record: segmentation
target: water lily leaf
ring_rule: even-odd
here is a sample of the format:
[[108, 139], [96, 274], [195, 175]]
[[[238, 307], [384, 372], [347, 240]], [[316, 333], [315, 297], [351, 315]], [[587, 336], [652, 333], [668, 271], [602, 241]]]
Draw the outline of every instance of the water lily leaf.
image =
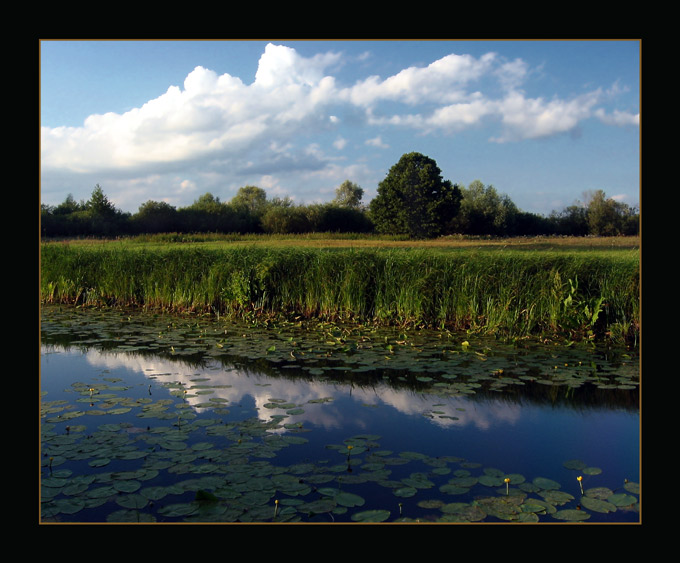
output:
[[478, 522], [483, 520], [487, 517], [487, 513], [478, 504], [456, 503], [452, 503], [443, 506], [442, 511], [445, 515], [441, 520], [456, 522]]
[[523, 512], [518, 515], [518, 521], [522, 523], [536, 523], [540, 521], [540, 520], [537, 514], [533, 512]]
[[197, 451], [202, 451], [213, 448], [214, 444], [210, 442], [199, 442], [191, 445], [191, 449]]
[[574, 496], [568, 493], [562, 491], [552, 490], [548, 490], [546, 491], [540, 491], [539, 494], [548, 502], [553, 505], [558, 506], [564, 505], [572, 500], [574, 500]]
[[460, 487], [466, 487], [468, 488], [473, 486], [478, 483], [479, 478], [475, 476], [469, 476], [467, 477], [456, 477], [450, 480], [448, 484]]
[[525, 500], [522, 506], [523, 507], [526, 505], [531, 506], [535, 505], [543, 507], [544, 511], [549, 514], [555, 513], [557, 510], [554, 505], [544, 500], [537, 499], [533, 498], [530, 498]]
[[363, 506], [365, 503], [365, 499], [359, 495], [347, 492], [341, 492], [334, 496], [334, 500], [340, 505], [346, 507], [350, 507]]
[[603, 513], [613, 512], [617, 510], [617, 507], [613, 504], [609, 502], [595, 498], [586, 496], [581, 497], [581, 505], [585, 508], [592, 511]]
[[74, 514], [85, 508], [85, 501], [81, 499], [77, 498], [66, 498], [54, 501], [56, 506], [61, 513], [66, 514]]
[[582, 470], [584, 474], [589, 475], [598, 475], [602, 473], [602, 469], [597, 467], [587, 467]]
[[96, 458], [87, 463], [92, 467], [101, 467], [105, 466], [109, 464], [111, 460], [107, 458]]
[[141, 513], [137, 510], [118, 510], [108, 515], [106, 519], [107, 522], [118, 523], [154, 523], [158, 520], [151, 514], [145, 513]]
[[140, 490], [139, 493], [140, 494], [149, 500], [155, 501], [159, 500], [163, 498], [167, 495], [175, 492], [172, 488], [168, 487], [156, 486], [146, 487]]
[[640, 484], [635, 482], [631, 482], [627, 481], [624, 485], [624, 489], [630, 493], [639, 495], [640, 493]]
[[451, 495], [458, 495], [465, 494], [469, 492], [469, 488], [460, 486], [453, 484], [446, 484], [439, 487], [439, 490], [443, 493]]
[[383, 522], [387, 520], [390, 516], [390, 510], [369, 510], [353, 514], [351, 519], [356, 522], [365, 522], [374, 523]]
[[511, 486], [512, 485], [519, 485], [524, 483], [526, 479], [523, 475], [515, 473], [511, 473], [513, 474], [508, 474], [504, 476], [504, 478], [506, 477], [510, 479]]
[[216, 502], [219, 500], [216, 495], [208, 491], [202, 490], [204, 489], [199, 489], [195, 494], [195, 500], [202, 502]]
[[42, 479], [42, 485], [48, 487], [63, 487], [69, 484], [69, 480], [65, 478], [60, 478], [52, 476], [48, 477]]
[[336, 506], [336, 502], [334, 498], [323, 498], [315, 501], [304, 503], [298, 506], [297, 509], [300, 512], [314, 514], [324, 513], [333, 511]]
[[454, 503], [440, 504], [439, 508], [440, 508], [442, 512], [447, 513], [459, 513], [469, 508], [471, 504], [467, 503]]
[[564, 462], [564, 467], [568, 469], [577, 470], [583, 470], [583, 469], [588, 466], [582, 461], [577, 459], [573, 459]]
[[500, 496], [498, 497], [489, 497], [478, 499], [476, 502], [486, 513], [505, 521], [511, 521], [517, 519], [522, 510], [520, 506], [523, 501], [523, 497], [517, 496]]
[[533, 500], [526, 500], [521, 504], [520, 508], [522, 512], [539, 513], [543, 513], [547, 512], [546, 503], [540, 503]]
[[117, 494], [117, 491], [111, 486], [106, 486], [98, 487], [87, 491], [87, 497], [94, 499], [103, 499]]
[[159, 508], [159, 513], [167, 517], [180, 517], [189, 515], [198, 511], [199, 507], [196, 503], [176, 503], [168, 505]]
[[148, 504], [149, 500], [145, 497], [140, 494], [128, 494], [116, 497], [116, 503], [125, 508], [138, 510], [144, 508]]
[[540, 489], [547, 490], [552, 490], [561, 488], [561, 484], [553, 480], [546, 478], [540, 477], [536, 477], [538, 478], [533, 479], [532, 483]]
[[404, 498], [408, 498], [414, 496], [419, 491], [415, 487], [405, 486], [406, 487], [401, 487], [393, 491], [394, 495], [400, 497]]
[[78, 483], [74, 483], [64, 487], [62, 491], [64, 495], [73, 496], [78, 495], [85, 491], [89, 486], [89, 484], [84, 482], [80, 482]]
[[560, 510], [551, 515], [552, 517], [559, 520], [568, 521], [583, 521], [588, 519], [591, 517], [588, 513], [581, 510], [573, 509], [567, 509], [563, 510]]
[[417, 503], [417, 506], [427, 509], [441, 509], [445, 505], [444, 501], [437, 499], [428, 499], [426, 500], [422, 500]]
[[502, 477], [490, 475], [481, 475], [478, 480], [479, 483], [488, 487], [497, 487], [503, 484], [504, 481]]
[[616, 493], [605, 499], [610, 503], [618, 507], [624, 507], [632, 505], [637, 503], [637, 498], [629, 494], [623, 493]]
[[117, 491], [127, 493], [132, 493], [136, 491], [141, 487], [141, 482], [134, 480], [124, 480], [120, 481], [114, 481], [112, 485]]
[[590, 488], [584, 491], [586, 496], [602, 500], [605, 500], [613, 494], [612, 490], [606, 487], [596, 487], [594, 488]]

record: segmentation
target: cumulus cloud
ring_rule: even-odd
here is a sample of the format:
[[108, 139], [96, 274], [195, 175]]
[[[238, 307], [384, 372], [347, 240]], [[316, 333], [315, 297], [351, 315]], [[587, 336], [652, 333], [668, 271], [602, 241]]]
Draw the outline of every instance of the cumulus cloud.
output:
[[547, 101], [542, 98], [527, 98], [520, 92], [514, 91], [496, 104], [500, 118], [505, 130], [503, 135], [494, 139], [500, 142], [521, 139], [533, 139], [566, 132], [572, 130], [583, 120], [591, 116], [594, 107], [598, 102], [600, 95], [599, 90], [568, 100], [554, 99]]
[[268, 45], [260, 60], [255, 82], [247, 86], [238, 78], [226, 74], [218, 76], [214, 71], [198, 66], [186, 77], [182, 89], [173, 85], [161, 96], [123, 114], [110, 113], [89, 116], [82, 127], [42, 128], [42, 166], [46, 169], [57, 168], [80, 172], [111, 169], [130, 169], [173, 162], [188, 161], [214, 156], [241, 154], [255, 143], [263, 140], [282, 139], [294, 132], [296, 126], [302, 127], [308, 119], [318, 117], [317, 110], [330, 97], [334, 87], [334, 79], [323, 75], [324, 67], [338, 60], [338, 55], [329, 54], [306, 59], [287, 47]]
[[640, 117], [639, 113], [631, 113], [618, 110], [614, 110], [611, 114], [607, 114], [604, 109], [598, 108], [595, 113], [595, 116], [607, 125], [624, 126], [638, 126], [640, 122]]
[[490, 68], [497, 55], [491, 53], [477, 59], [469, 55], [448, 55], [424, 67], [409, 67], [392, 76], [382, 80], [377, 76], [371, 76], [342, 92], [342, 97], [359, 106], [369, 107], [379, 102], [388, 101], [396, 101], [412, 105], [428, 102], [450, 102], [458, 100], [465, 96], [465, 85], [482, 77]]
[[366, 145], [371, 146], [378, 148], [389, 148], [389, 145], [384, 142], [381, 137], [382, 136], [377, 136], [377, 137], [366, 140], [365, 143]]
[[[118, 178], [178, 172], [186, 164], [204, 174], [255, 173], [267, 178], [269, 185], [279, 187], [274, 175], [280, 170], [316, 172], [332, 165], [332, 159], [314, 144], [313, 133], [333, 132], [335, 149], [344, 149], [347, 141], [338, 128], [352, 126], [359, 114], [365, 127], [410, 128], [421, 133], [455, 133], [487, 123], [498, 128], [489, 140], [499, 142], [533, 139], [573, 130], [581, 121], [593, 117], [608, 125], [638, 125], [640, 115], [602, 109], [603, 94], [599, 89], [570, 99], [530, 97], [521, 88], [531, 70], [523, 60], [506, 61], [493, 52], [480, 56], [449, 54], [423, 67], [410, 67], [385, 78], [373, 75], [349, 85], [341, 85], [331, 73], [343, 63], [343, 54], [330, 52], [306, 58], [290, 47], [268, 44], [260, 58], [254, 82], [246, 85], [240, 78], [197, 66], [179, 86], [171, 85], [163, 95], [123, 114], [109, 113], [89, 116], [80, 127], [41, 128], [41, 164], [44, 180], [51, 173], [105, 174], [115, 172]], [[196, 182], [185, 178], [178, 183], [178, 190], [190, 191]], [[379, 147], [387, 146], [382, 137], [376, 135], [367, 144]], [[339, 117], [352, 114], [352, 121]]]

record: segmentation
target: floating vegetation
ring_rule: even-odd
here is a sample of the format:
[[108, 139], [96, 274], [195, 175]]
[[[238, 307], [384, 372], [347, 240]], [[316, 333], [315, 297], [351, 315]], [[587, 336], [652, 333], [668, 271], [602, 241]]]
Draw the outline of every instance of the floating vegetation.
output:
[[[634, 357], [625, 352], [608, 350], [609, 362], [601, 362], [592, 345], [568, 347], [534, 346], [527, 342], [505, 344], [443, 331], [387, 330], [369, 326], [317, 322], [273, 323], [265, 327], [190, 316], [183, 317], [85, 309], [49, 308], [43, 311], [43, 343], [165, 359], [206, 368], [180, 380], [169, 370], [149, 370], [143, 385], [104, 373], [91, 379], [72, 382], [54, 401], [47, 392], [41, 398], [41, 443], [42, 449], [41, 522], [252, 522], [267, 523], [506, 522], [529, 523], [616, 520], [617, 515], [639, 512], [640, 487], [636, 481], [613, 483], [599, 464], [568, 458], [557, 470], [573, 475], [566, 480], [519, 473], [515, 467], [491, 467], [459, 455], [454, 443], [445, 455], [434, 456], [411, 449], [396, 452], [384, 446], [382, 435], [366, 432], [318, 446], [300, 419], [308, 409], [335, 409], [334, 397], [321, 395], [294, 401], [269, 385], [284, 377], [370, 388], [378, 385], [434, 398], [426, 414], [441, 423], [455, 424], [467, 409], [446, 410], [447, 401], [461, 397], [471, 400], [504, 392], [510, 399], [520, 387], [525, 398], [550, 396], [551, 402], [586, 402], [601, 395], [625, 409], [635, 405], [639, 381]], [[246, 409], [217, 393], [232, 388], [204, 374], [213, 366], [257, 366], [270, 383], [261, 383], [266, 399], [257, 404], [258, 416], [240, 416]]]
[[[611, 252], [585, 247], [580, 250], [559, 249], [526, 251], [522, 245], [509, 249], [365, 248], [264, 247], [257, 245], [143, 245], [122, 243], [114, 244], [42, 244], [41, 249], [41, 297], [44, 303], [70, 303], [79, 305], [132, 306], [159, 311], [206, 313], [262, 322], [288, 318], [368, 322], [382, 325], [447, 327], [452, 330], [469, 330], [476, 334], [503, 335], [518, 338], [559, 334], [574, 339], [637, 340], [639, 329], [639, 252], [635, 250]], [[342, 334], [328, 333], [323, 343], [340, 348], [347, 347]], [[262, 351], [278, 355], [279, 347], [273, 342], [261, 342]], [[455, 344], [458, 351], [474, 350], [472, 343], [464, 340]], [[389, 357], [398, 344], [390, 342], [382, 351]], [[176, 354], [192, 354], [192, 349], [176, 348]]]

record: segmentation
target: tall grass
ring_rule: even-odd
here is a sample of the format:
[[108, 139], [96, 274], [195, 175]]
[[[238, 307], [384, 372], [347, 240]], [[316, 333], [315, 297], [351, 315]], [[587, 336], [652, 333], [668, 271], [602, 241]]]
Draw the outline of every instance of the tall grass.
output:
[[43, 301], [97, 305], [132, 305], [155, 309], [203, 311], [225, 315], [280, 315], [394, 324], [435, 326], [520, 337], [557, 332], [574, 336], [608, 335], [617, 338], [637, 338], [639, 319], [639, 257], [635, 252], [486, 250], [462, 249], [455, 252], [426, 248], [368, 248], [266, 247], [262, 245], [234, 245], [212, 246], [168, 244], [164, 246], [44, 244], [41, 255], [41, 296]]

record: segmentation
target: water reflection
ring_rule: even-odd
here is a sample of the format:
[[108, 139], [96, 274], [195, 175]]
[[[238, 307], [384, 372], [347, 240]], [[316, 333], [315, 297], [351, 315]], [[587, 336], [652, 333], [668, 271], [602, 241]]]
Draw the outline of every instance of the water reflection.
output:
[[[93, 373], [110, 375], [121, 371], [139, 374], [160, 390], [154, 392], [168, 392], [166, 385], [183, 392], [183, 400], [199, 414], [209, 408], [253, 402], [259, 419], [268, 423], [278, 414], [287, 413], [287, 421], [294, 424], [312, 425], [328, 429], [346, 427], [354, 410], [345, 412], [328, 407], [328, 403], [351, 400], [356, 406], [371, 407], [389, 407], [401, 415], [426, 418], [433, 425], [443, 428], [473, 426], [484, 431], [516, 423], [521, 415], [521, 406], [500, 401], [474, 401], [467, 397], [446, 397], [396, 388], [386, 382], [373, 382], [369, 385], [353, 384], [310, 379], [275, 377], [244, 367], [226, 367], [216, 362], [205, 365], [196, 365], [149, 355], [109, 352], [93, 349], [85, 351], [69, 350], [59, 347], [42, 347], [43, 358], [49, 358], [51, 354], [74, 354], [81, 357]], [[49, 369], [44, 369], [43, 387], [49, 389], [58, 385]], [[64, 380], [63, 385], [72, 384]], [[278, 404], [288, 408], [280, 409]]]
[[[158, 445], [158, 438], [169, 428], [179, 428], [179, 416], [199, 444], [216, 439], [215, 452], [218, 457], [232, 450], [240, 428], [249, 427], [254, 419], [278, 440], [304, 436], [307, 442], [274, 454], [266, 441], [251, 451], [285, 468], [309, 462], [336, 482], [329, 469], [337, 469], [336, 446], [359, 434], [374, 434], [391, 462], [382, 473], [369, 472], [371, 480], [380, 479], [381, 484], [361, 493], [382, 507], [386, 487], [411, 480], [414, 469], [396, 463], [399, 453], [414, 452], [428, 456], [430, 462], [459, 459], [474, 463], [477, 474], [485, 468], [497, 468], [506, 473], [555, 479], [573, 494], [579, 492], [573, 471], [564, 468], [564, 461], [577, 458], [602, 469], [602, 475], [588, 476], [588, 486], [609, 486], [639, 479], [639, 431], [638, 392], [629, 366], [613, 358], [590, 353], [560, 357], [562, 350], [532, 351], [515, 348], [466, 357], [452, 355], [451, 363], [416, 355], [418, 371], [406, 369], [375, 354], [369, 369], [358, 354], [312, 355], [310, 363], [262, 353], [247, 357], [217, 350], [215, 346], [192, 349], [181, 334], [162, 349], [147, 335], [113, 337], [89, 320], [76, 328], [56, 326], [44, 332], [41, 354], [41, 391], [50, 411], [43, 420], [48, 443], [44, 455], [57, 455], [69, 446], [63, 441], [67, 423], [83, 427], [71, 440], [88, 443], [88, 436], [105, 429], [102, 438], [110, 438], [117, 428], [130, 437], [136, 431], [134, 444], [152, 451], [166, 463], [173, 450]], [[179, 471], [194, 471], [183, 458], [153, 480], [166, 485]], [[437, 487], [422, 493], [430, 500], [452, 475], [422, 468]], [[165, 418], [139, 418], [148, 403], [168, 404]], [[242, 462], [243, 454], [237, 448], [221, 470]], [[119, 406], [133, 407], [125, 415], [105, 416]], [[635, 521], [637, 515], [617, 512], [614, 519]], [[186, 411], [212, 430], [187, 422]], [[70, 423], [59, 417], [75, 411], [79, 416]], [[186, 353], [177, 354], [177, 342], [184, 342]], [[379, 465], [374, 455], [366, 467]], [[459, 498], [444, 496], [444, 502], [456, 502]], [[97, 390], [91, 397], [82, 391], [90, 388]], [[352, 476], [360, 479], [361, 463]], [[70, 468], [76, 460], [62, 462]], [[202, 461], [198, 450], [191, 455]], [[578, 365], [590, 361], [586, 370]]]

